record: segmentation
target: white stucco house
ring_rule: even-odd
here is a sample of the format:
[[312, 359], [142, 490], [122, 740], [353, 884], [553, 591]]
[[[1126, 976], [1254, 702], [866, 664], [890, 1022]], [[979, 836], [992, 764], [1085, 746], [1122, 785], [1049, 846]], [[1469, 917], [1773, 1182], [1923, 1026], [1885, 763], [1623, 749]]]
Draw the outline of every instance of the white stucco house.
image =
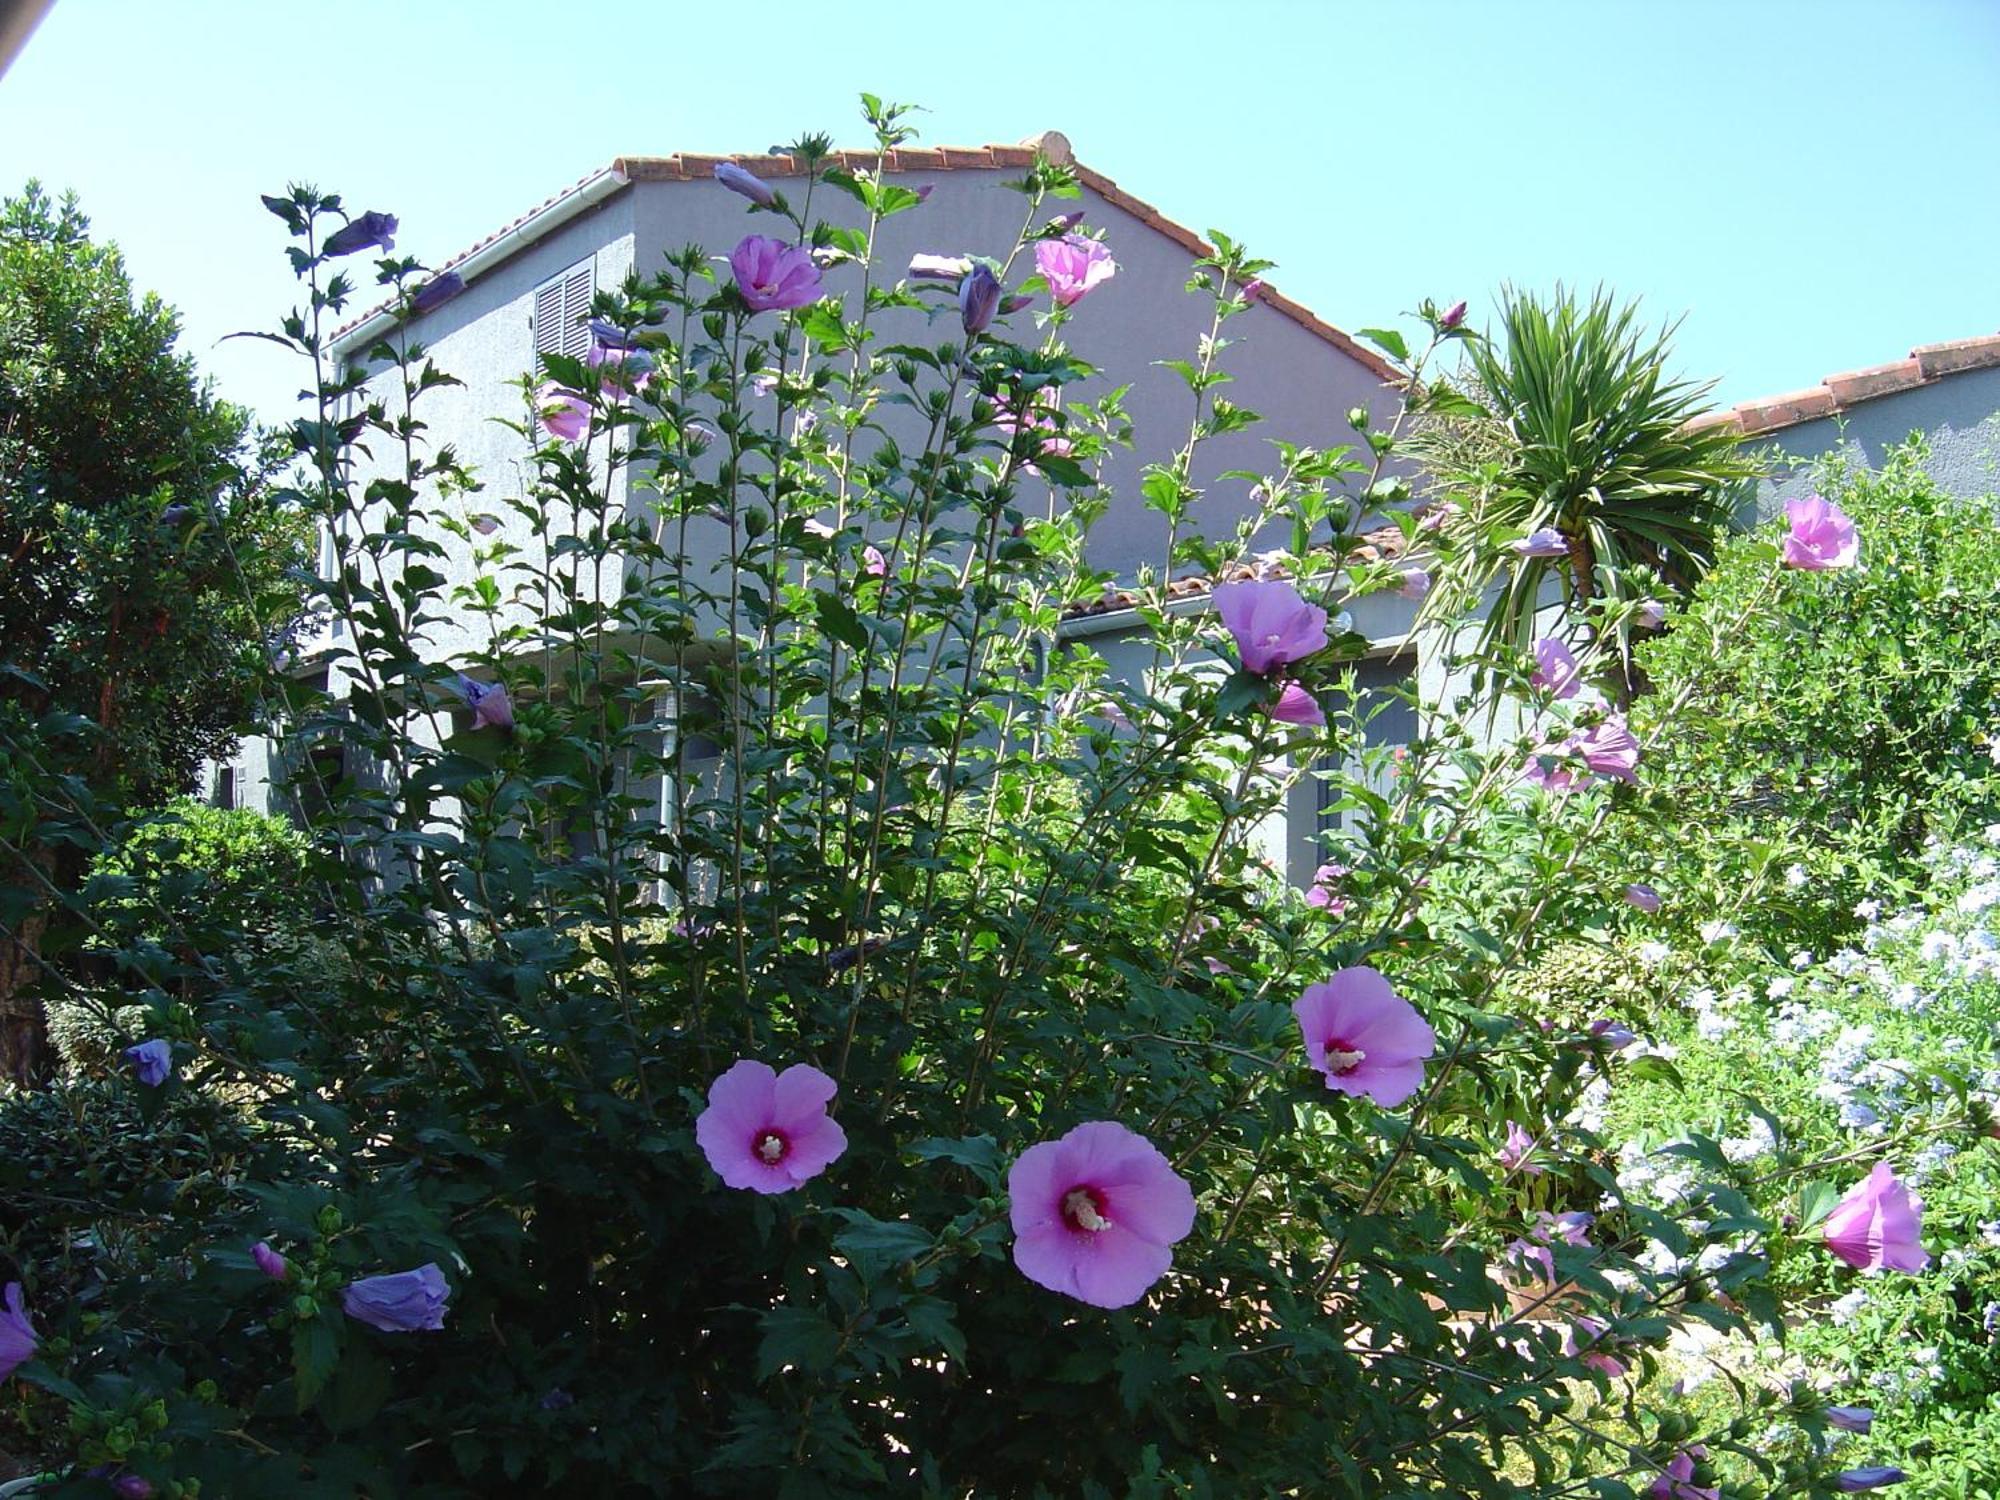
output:
[[[581, 356], [590, 338], [581, 320], [593, 294], [659, 268], [668, 253], [692, 242], [718, 254], [770, 221], [746, 218], [743, 201], [714, 182], [715, 166], [731, 161], [799, 198], [805, 168], [789, 156], [620, 156], [435, 269], [461, 276], [465, 290], [407, 326], [440, 368], [464, 383], [424, 397], [428, 442], [448, 443], [501, 493], [529, 451], [523, 439], [490, 418], [522, 407], [518, 381], [548, 351]], [[1093, 292], [1064, 336], [1076, 353], [1104, 371], [1103, 387], [1126, 382], [1135, 443], [1107, 459], [1103, 474], [1111, 506], [1093, 534], [1091, 561], [1119, 581], [1162, 558], [1166, 522], [1138, 498], [1142, 464], [1165, 457], [1186, 440], [1190, 398], [1181, 378], [1158, 362], [1191, 357], [1209, 326], [1209, 303], [1185, 291], [1194, 261], [1209, 250], [1200, 237], [1075, 158], [1065, 137], [1051, 132], [1014, 146], [899, 148], [882, 163], [885, 179], [929, 192], [921, 208], [883, 220], [877, 235], [877, 264], [900, 268], [914, 254], [1004, 253], [1022, 231], [1025, 198], [1007, 186], [1041, 155], [1072, 168], [1083, 197], [1051, 203], [1044, 212], [1082, 211], [1086, 225], [1105, 236], [1120, 265], [1116, 277]], [[1345, 414], [1358, 406], [1385, 418], [1395, 403], [1390, 366], [1331, 324], [1267, 285], [1254, 305], [1228, 323], [1230, 399], [1263, 415], [1253, 430], [1210, 440], [1194, 477], [1206, 490], [1197, 523], [1208, 535], [1225, 535], [1252, 506], [1247, 481], [1223, 478], [1227, 470], [1268, 468], [1274, 439], [1325, 447], [1356, 441]], [[1405, 640], [1417, 605], [1386, 592], [1358, 602], [1352, 614], [1375, 648], [1360, 674], [1384, 687], [1410, 678], [1419, 665]], [[1114, 588], [1102, 599], [1078, 603], [1061, 626], [1064, 639], [1087, 640], [1114, 665], [1148, 656], [1131, 599]], [[214, 768], [210, 793], [218, 798], [275, 811], [270, 746], [251, 740], [230, 765]], [[1267, 853], [1303, 882], [1317, 862], [1315, 789], [1308, 788], [1285, 829], [1266, 832]], [[342, 329], [331, 343], [335, 358], [356, 362], [396, 325], [380, 311]], [[864, 225], [860, 205], [824, 188], [812, 201], [814, 215]], [[1407, 711], [1393, 707], [1376, 721], [1387, 738], [1408, 738], [1415, 728]], [[326, 673], [331, 639], [305, 643], [299, 671]], [[1192, 608], [1205, 607], [1206, 578], [1174, 585]], [[876, 166], [873, 152], [838, 153], [835, 164], [850, 170]], [[442, 655], [473, 646], [446, 627], [433, 642]], [[441, 564], [457, 581], [469, 581], [473, 564], [468, 554]], [[898, 311], [912, 335], [922, 337], [922, 313]], [[1391, 552], [1401, 541], [1393, 529], [1370, 540]], [[830, 290], [848, 290], [839, 279], [859, 272], [832, 271]], [[526, 549], [536, 545], [524, 530], [506, 537]], [[337, 663], [326, 685], [340, 691]]]

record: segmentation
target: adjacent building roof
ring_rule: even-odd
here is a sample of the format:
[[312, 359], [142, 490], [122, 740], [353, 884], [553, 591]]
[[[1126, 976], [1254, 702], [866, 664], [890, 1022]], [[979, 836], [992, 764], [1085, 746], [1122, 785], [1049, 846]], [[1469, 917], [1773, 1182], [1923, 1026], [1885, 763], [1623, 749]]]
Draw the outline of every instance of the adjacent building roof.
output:
[[1951, 375], [2000, 366], [2000, 333], [1918, 346], [1905, 359], [1827, 376], [1818, 384], [1802, 390], [1746, 402], [1705, 414], [1690, 425], [1700, 428], [1729, 424], [1748, 437], [1826, 418], [1867, 401], [1932, 384]]
[[[570, 217], [564, 207], [604, 196], [606, 182], [621, 187], [628, 182], [710, 180], [717, 165], [731, 162], [764, 179], [806, 175], [802, 161], [783, 153], [717, 155], [682, 153], [668, 156], [620, 156], [436, 267], [440, 271], [456, 269], [470, 276], [467, 263], [493, 264], [498, 250], [512, 238], [522, 247], [539, 237], [537, 220], [550, 231]], [[1070, 167], [1081, 184], [1198, 256], [1212, 249], [1201, 237], [1074, 158], [1069, 140], [1054, 130], [1015, 145], [909, 147], [893, 149], [879, 160], [887, 173], [1014, 169], [1031, 167], [1039, 153], [1051, 161]], [[1334, 346], [1389, 383], [1397, 374], [1384, 358], [1274, 289], [1266, 282], [1259, 300]], [[826, 163], [849, 171], [876, 168], [879, 154], [873, 151], [836, 151]], [[382, 316], [386, 303], [336, 330], [335, 342], [347, 342], [349, 334]]]

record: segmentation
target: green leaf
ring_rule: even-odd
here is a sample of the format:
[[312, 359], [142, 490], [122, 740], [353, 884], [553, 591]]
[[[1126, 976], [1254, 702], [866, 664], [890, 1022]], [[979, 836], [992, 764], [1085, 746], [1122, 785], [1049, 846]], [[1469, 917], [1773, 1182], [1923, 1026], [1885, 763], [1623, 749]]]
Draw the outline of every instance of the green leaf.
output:
[[1401, 334], [1394, 330], [1374, 328], [1363, 328], [1358, 331], [1359, 336], [1367, 339], [1399, 362], [1407, 362], [1409, 355], [1407, 344]]
[[997, 1182], [999, 1174], [999, 1147], [992, 1136], [982, 1134], [958, 1138], [931, 1138], [919, 1141], [909, 1148], [912, 1155], [923, 1161], [949, 1161], [968, 1168], [989, 1185]]
[[293, 1331], [293, 1362], [296, 1394], [300, 1410], [304, 1410], [319, 1394], [334, 1371], [340, 1359], [342, 1341], [340, 1329], [322, 1308], [317, 1316], [299, 1321]]
[[808, 338], [828, 350], [836, 350], [845, 347], [849, 341], [849, 334], [834, 303], [823, 301], [814, 304], [799, 315], [799, 325]]
[[1264, 678], [1239, 669], [1224, 682], [1216, 701], [1216, 717], [1222, 721], [1238, 717], [1253, 705], [1264, 701], [1268, 694], [1269, 685]]
[[818, 591], [814, 596], [814, 610], [823, 630], [833, 639], [857, 651], [866, 651], [870, 640], [865, 625], [854, 609], [836, 595]]
[[341, 1433], [356, 1431], [368, 1423], [385, 1403], [392, 1389], [392, 1379], [388, 1364], [370, 1348], [357, 1341], [339, 1360], [331, 1379], [319, 1396], [316, 1409], [331, 1431]]
[[1812, 1228], [1827, 1218], [1840, 1199], [1840, 1192], [1831, 1184], [1823, 1181], [1808, 1183], [1801, 1189], [1799, 1203], [1799, 1226], [1802, 1231]]
[[835, 1236], [834, 1243], [837, 1249], [855, 1261], [870, 1265], [878, 1271], [902, 1264], [930, 1250], [935, 1243], [934, 1236], [920, 1225], [901, 1220], [880, 1220], [858, 1209], [836, 1210], [851, 1226]]
[[762, 1381], [788, 1367], [814, 1373], [830, 1367], [843, 1345], [842, 1333], [815, 1308], [783, 1304], [768, 1310], [759, 1321], [761, 1336], [757, 1361], [757, 1378]]
[[938, 1298], [917, 1296], [906, 1300], [902, 1307], [911, 1331], [927, 1344], [941, 1349], [949, 1356], [962, 1362], [966, 1354], [964, 1335], [953, 1320], [951, 1304]]

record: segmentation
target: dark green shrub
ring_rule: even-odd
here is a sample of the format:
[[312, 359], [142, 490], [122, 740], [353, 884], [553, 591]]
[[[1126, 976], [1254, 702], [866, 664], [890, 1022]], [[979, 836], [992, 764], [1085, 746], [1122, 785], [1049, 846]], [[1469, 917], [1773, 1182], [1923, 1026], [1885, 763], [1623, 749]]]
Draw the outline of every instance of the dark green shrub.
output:
[[100, 856], [92, 865], [87, 897], [97, 918], [124, 936], [159, 942], [219, 917], [250, 939], [299, 930], [312, 916], [315, 885], [309, 875], [310, 842], [292, 823], [245, 808], [220, 809], [182, 798], [130, 830], [116, 849]]

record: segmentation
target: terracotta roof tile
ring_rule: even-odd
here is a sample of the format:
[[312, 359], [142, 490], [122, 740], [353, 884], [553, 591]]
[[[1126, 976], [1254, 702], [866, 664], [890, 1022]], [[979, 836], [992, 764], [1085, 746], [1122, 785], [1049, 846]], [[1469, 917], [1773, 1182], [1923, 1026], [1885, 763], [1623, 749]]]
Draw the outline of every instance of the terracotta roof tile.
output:
[[[1195, 255], [1206, 255], [1211, 249], [1201, 237], [1117, 186], [1112, 180], [1075, 161], [1069, 140], [1059, 132], [1050, 131], [1015, 145], [904, 147], [889, 151], [884, 166], [888, 172], [1013, 169], [1027, 168], [1040, 152], [1055, 162], [1071, 166], [1081, 183], [1126, 212], [1142, 220]], [[804, 163], [789, 154], [730, 154], [678, 153], [666, 156], [619, 156], [610, 167], [631, 181], [686, 181], [710, 179], [717, 164], [733, 163], [763, 178], [804, 176]], [[1266, 284], [1259, 300], [1357, 360], [1386, 383], [1397, 379], [1388, 361]], [[595, 171], [439, 265], [438, 271], [454, 268], [474, 254], [507, 235], [599, 175]], [[841, 150], [831, 153], [830, 161], [845, 170], [874, 169], [878, 158], [874, 151]], [[386, 302], [343, 325], [331, 336], [337, 340], [385, 309]]]
[[1816, 386], [1784, 395], [1762, 398], [1705, 414], [1688, 425], [1697, 430], [1730, 424], [1747, 436], [1754, 436], [1830, 416], [1864, 402], [1926, 385], [1946, 376], [2000, 366], [2000, 333], [1919, 346], [1905, 359], [1828, 376]]
[[2000, 365], [2000, 333], [1921, 346], [1911, 352], [1927, 378]]

